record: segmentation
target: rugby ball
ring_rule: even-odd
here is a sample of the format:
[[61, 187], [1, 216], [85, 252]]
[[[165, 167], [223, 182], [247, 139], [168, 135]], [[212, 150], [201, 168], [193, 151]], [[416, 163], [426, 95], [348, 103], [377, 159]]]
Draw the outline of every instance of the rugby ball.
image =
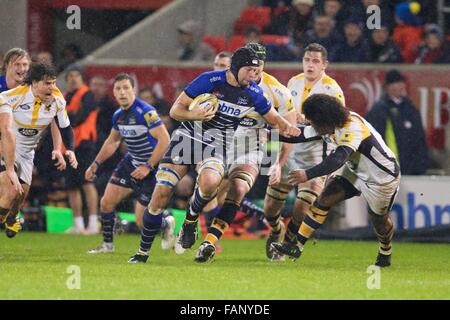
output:
[[215, 113], [217, 112], [219, 105], [219, 103], [217, 97], [213, 94], [209, 93], [205, 93], [198, 96], [193, 100], [189, 106], [188, 110], [194, 110], [195, 108], [204, 109], [211, 111]]

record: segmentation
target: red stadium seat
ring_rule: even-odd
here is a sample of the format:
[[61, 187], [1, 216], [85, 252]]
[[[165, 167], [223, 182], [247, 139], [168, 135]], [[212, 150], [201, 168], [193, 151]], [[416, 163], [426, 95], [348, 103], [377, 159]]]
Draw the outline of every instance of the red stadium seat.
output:
[[252, 26], [256, 27], [262, 31], [270, 22], [271, 18], [271, 8], [267, 6], [249, 6], [251, 7], [244, 8], [241, 12], [240, 17], [236, 21], [234, 27], [235, 34], [242, 34], [244, 30], [248, 27]]
[[244, 37], [241, 35], [233, 35], [230, 39], [227, 47], [227, 51], [232, 52], [234, 52], [236, 49], [241, 47], [244, 46]]
[[216, 54], [222, 51], [226, 50], [226, 41], [225, 36], [204, 36], [202, 39], [202, 41], [208, 44], [212, 47], [213, 47], [216, 53]]
[[286, 45], [288, 44], [289, 40], [288, 36], [275, 35], [269, 34], [262, 34], [260, 38], [262, 43], [266, 45]]

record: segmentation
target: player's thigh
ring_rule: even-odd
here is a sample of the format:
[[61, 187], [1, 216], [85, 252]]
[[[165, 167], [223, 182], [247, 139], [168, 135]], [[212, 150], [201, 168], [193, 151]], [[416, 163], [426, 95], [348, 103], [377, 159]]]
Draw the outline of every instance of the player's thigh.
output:
[[351, 198], [354, 196], [359, 196], [361, 193], [353, 181], [346, 176], [337, 175], [328, 179], [327, 183], [325, 187], [319, 196], [317, 202], [322, 206], [326, 207], [330, 207], [343, 201]]
[[361, 186], [361, 191], [362, 195], [368, 203], [369, 208], [369, 212], [374, 215], [384, 216], [388, 214], [392, 206], [398, 192], [400, 180], [400, 176], [393, 181], [385, 185], [365, 184]]
[[113, 211], [120, 202], [132, 192], [132, 188], [127, 188], [114, 184], [110, 182], [107, 185], [103, 196], [100, 202], [100, 210], [103, 212], [109, 212]]

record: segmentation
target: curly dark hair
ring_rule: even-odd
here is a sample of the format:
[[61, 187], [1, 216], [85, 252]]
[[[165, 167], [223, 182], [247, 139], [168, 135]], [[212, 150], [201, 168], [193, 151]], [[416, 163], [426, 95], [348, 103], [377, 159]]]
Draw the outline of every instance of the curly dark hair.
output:
[[325, 127], [342, 128], [347, 121], [350, 114], [350, 111], [336, 98], [332, 96], [324, 94], [313, 94], [304, 101], [302, 108], [302, 110], [307, 120], [309, 120], [314, 124], [318, 126]]
[[41, 63], [36, 63], [31, 65], [30, 69], [24, 82], [26, 84], [31, 85], [33, 81], [40, 81], [46, 79], [44, 78], [56, 79], [58, 74], [57, 69], [53, 66], [47, 64]]

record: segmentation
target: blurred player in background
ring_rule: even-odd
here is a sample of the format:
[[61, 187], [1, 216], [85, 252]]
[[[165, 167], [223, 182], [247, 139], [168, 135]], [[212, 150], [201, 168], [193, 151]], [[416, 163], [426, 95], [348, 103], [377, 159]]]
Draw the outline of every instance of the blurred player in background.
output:
[[[319, 140], [295, 145], [292, 149], [284, 144], [280, 152], [279, 163], [275, 165], [266, 193], [264, 208], [264, 214], [271, 228], [269, 236], [266, 242], [266, 257], [271, 260], [284, 259], [273, 251], [270, 244], [281, 240], [296, 242], [297, 231], [305, 215], [323, 188], [326, 177], [317, 177], [309, 181], [293, 186], [289, 184], [287, 178], [288, 172], [294, 169], [307, 169], [321, 162], [330, 150], [325, 141]], [[321, 44], [313, 43], [305, 48], [302, 64], [304, 72], [289, 79], [288, 88], [291, 92], [298, 117], [298, 121], [303, 121], [301, 113], [304, 101], [313, 94], [321, 93], [336, 97], [345, 105], [344, 96], [342, 90], [335, 80], [324, 73], [328, 65], [327, 56], [327, 51]], [[289, 193], [294, 187], [298, 188], [292, 217], [286, 229], [281, 219], [281, 209], [285, 203]]]
[[[251, 189], [260, 171], [260, 167], [264, 156], [264, 150], [267, 137], [267, 132], [264, 119], [256, 112], [250, 112], [240, 122], [234, 135], [230, 153], [227, 159], [229, 163], [228, 174], [228, 182], [224, 188], [219, 189], [218, 195], [220, 210], [218, 214], [214, 219], [206, 237], [196, 252], [195, 261], [200, 262], [206, 262], [213, 257], [215, 250], [215, 245], [232, 222], [241, 206], [245, 196]], [[245, 46], [255, 51], [259, 60], [259, 71], [255, 81], [261, 88], [273, 107], [292, 125], [296, 125], [296, 115], [291, 95], [288, 89], [280, 83], [277, 79], [263, 71], [266, 57], [266, 50], [264, 46], [256, 43], [250, 43]], [[245, 200], [251, 203], [250, 199]]]
[[291, 242], [275, 243], [271, 245], [278, 253], [287, 255], [294, 259], [299, 258], [306, 242], [312, 235], [325, 221], [331, 207], [345, 200], [362, 194], [368, 204], [368, 211], [379, 241], [379, 252], [374, 265], [385, 268], [391, 264], [392, 242], [394, 228], [389, 212], [399, 188], [400, 180], [400, 168], [393, 152], [388, 148], [380, 135], [370, 124], [357, 114], [346, 109], [337, 98], [323, 94], [314, 94], [304, 102], [302, 111], [311, 125], [304, 128], [301, 136], [285, 140], [301, 142], [320, 137], [334, 147], [334, 151], [320, 163], [308, 169], [296, 169], [289, 172], [288, 181], [294, 186], [316, 178], [329, 175], [335, 172], [319, 196], [310, 207], [298, 231], [299, 242]]
[[[21, 186], [19, 194], [15, 191], [11, 194], [5, 191], [10, 188], [4, 176], [1, 180], [2, 197], [0, 215], [4, 218], [10, 209], [7, 220], [13, 217], [15, 222], [11, 225], [7, 222], [7, 235], [12, 238], [19, 230], [20, 224], [16, 219], [16, 215], [28, 193], [31, 183], [35, 150], [45, 130], [51, 123], [56, 115], [63, 141], [67, 149], [66, 154], [72, 167], [76, 168], [78, 164], [73, 151], [73, 132], [65, 108], [66, 103], [60, 91], [56, 86], [56, 69], [50, 66], [42, 64], [36, 64], [31, 66], [24, 84], [0, 94], [0, 114], [2, 118], [2, 132], [7, 133], [2, 135], [2, 161], [0, 167], [0, 171], [5, 171], [8, 178], [15, 183], [12, 178], [11, 171], [15, 159], [15, 165]], [[16, 137], [11, 137], [11, 127]], [[5, 194], [7, 201], [3, 202]]]
[[[144, 226], [139, 252], [129, 259], [129, 263], [146, 262], [154, 238], [161, 226], [162, 212], [168, 204], [174, 188], [192, 165], [196, 166], [198, 174], [197, 185], [186, 211], [186, 216], [175, 247], [176, 253], [182, 253], [193, 245], [196, 239], [198, 216], [208, 202], [216, 196], [218, 188], [225, 173], [226, 151], [231, 141], [227, 134], [234, 133], [235, 124], [247, 114], [255, 110], [260, 115], [273, 127], [278, 128], [288, 135], [299, 135], [299, 130], [291, 125], [279, 115], [264, 96], [262, 91], [254, 82], [259, 69], [258, 56], [254, 50], [247, 48], [240, 48], [232, 55], [231, 66], [229, 70], [207, 72], [202, 74], [189, 84], [177, 99], [171, 109], [171, 116], [182, 123], [179, 129], [175, 131], [172, 137], [170, 146], [160, 165], [157, 176], [158, 181], [148, 209], [144, 213]], [[217, 113], [207, 109], [195, 108], [189, 110], [190, 103], [203, 93], [214, 93], [219, 99], [219, 108]]]
[[[92, 164], [86, 170], [85, 177], [86, 181], [93, 181], [99, 166], [115, 153], [123, 139], [127, 145], [128, 152], [116, 168], [110, 179], [100, 203], [102, 226], [103, 242], [95, 248], [87, 253], [108, 253], [114, 251], [113, 238], [117, 206], [120, 202], [134, 191], [139, 195], [135, 208], [136, 219], [139, 229], [143, 228], [142, 218], [145, 209], [149, 202], [155, 186], [156, 180], [155, 175], [157, 166], [170, 143], [170, 137], [155, 108], [141, 100], [136, 98], [134, 79], [127, 74], [118, 74], [114, 80], [113, 87], [114, 96], [120, 107], [113, 115], [113, 125], [109, 136], [104, 143]], [[163, 219], [164, 225], [163, 241], [162, 243], [163, 249], [168, 249], [173, 246], [175, 221], [172, 216], [168, 216]]]

